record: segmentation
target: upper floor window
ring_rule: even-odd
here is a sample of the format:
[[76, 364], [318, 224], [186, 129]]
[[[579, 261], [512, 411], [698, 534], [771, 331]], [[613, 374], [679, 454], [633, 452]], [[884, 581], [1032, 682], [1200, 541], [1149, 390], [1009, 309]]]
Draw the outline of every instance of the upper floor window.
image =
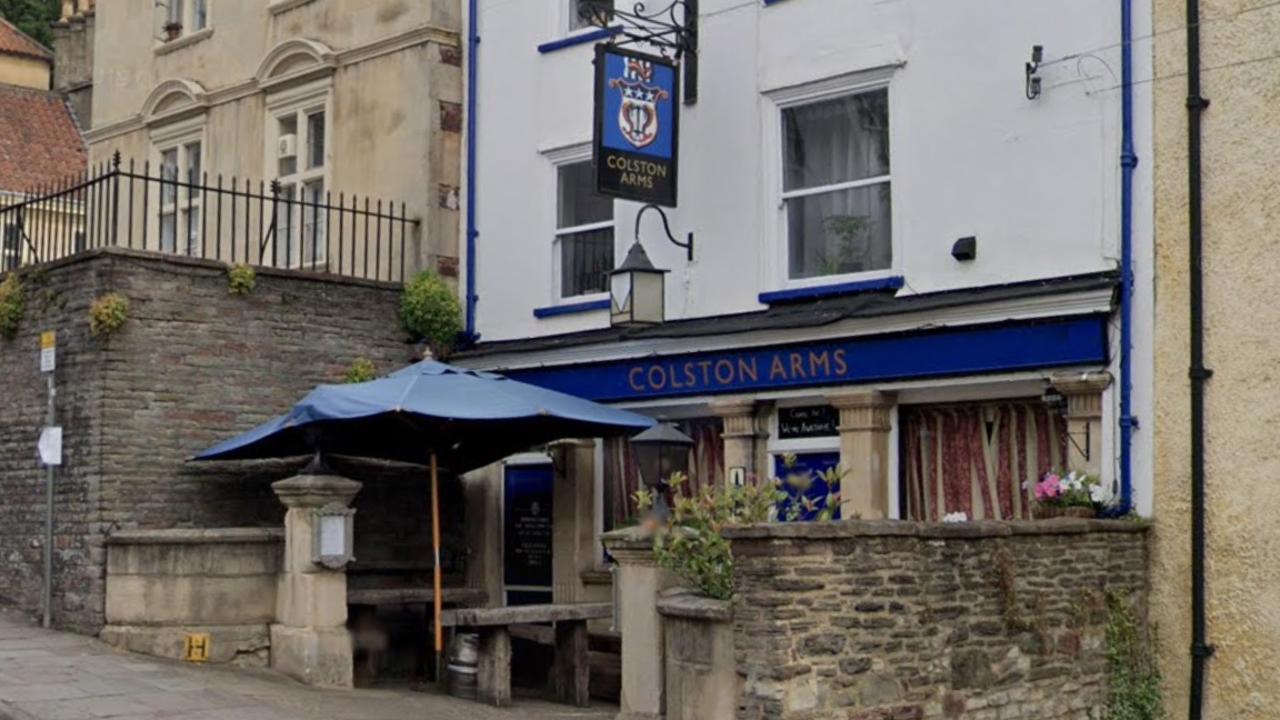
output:
[[590, 160], [558, 166], [557, 171], [557, 200], [556, 249], [559, 267], [558, 280], [559, 296], [565, 298], [604, 292], [608, 290], [608, 275], [614, 268], [614, 227], [613, 200], [595, 192], [593, 167]]
[[892, 262], [891, 191], [888, 91], [884, 88], [782, 109], [782, 135], [784, 163], [782, 199], [786, 215], [788, 278], [799, 279], [890, 269]]
[[327, 114], [324, 99], [320, 98], [313, 104], [278, 112], [273, 118], [275, 124], [276, 176], [280, 184], [280, 204], [276, 212], [276, 234], [281, 241], [277, 247], [277, 260], [289, 267], [313, 267], [326, 263], [328, 248], [328, 236], [325, 224], [328, 202], [327, 192], [328, 144]]
[[568, 26], [571, 31], [595, 26], [594, 17], [602, 12], [608, 17], [612, 16], [609, 7], [613, 4], [608, 0], [568, 0]]
[[159, 234], [162, 252], [179, 253], [191, 256], [200, 256], [202, 196], [198, 188], [202, 183], [202, 142], [197, 139], [159, 147], [161, 181], [159, 211]]
[[175, 40], [183, 36], [198, 32], [208, 27], [208, 0], [163, 0], [164, 14], [163, 32], [166, 40]]

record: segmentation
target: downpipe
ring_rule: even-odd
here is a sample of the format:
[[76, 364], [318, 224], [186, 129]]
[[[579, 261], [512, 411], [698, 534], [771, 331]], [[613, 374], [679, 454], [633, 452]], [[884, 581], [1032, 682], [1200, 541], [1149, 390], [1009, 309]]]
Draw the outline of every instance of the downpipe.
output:
[[1201, 94], [1200, 17], [1199, 0], [1186, 0], [1188, 152], [1190, 366], [1191, 502], [1191, 607], [1192, 621], [1191, 670], [1189, 697], [1189, 719], [1196, 720], [1203, 718], [1206, 666], [1215, 649], [1207, 642], [1205, 557], [1206, 551], [1205, 462], [1205, 386], [1212, 373], [1204, 364], [1203, 229], [1202, 186], [1202, 117], [1210, 102]]
[[1133, 27], [1132, 0], [1121, 0], [1122, 117], [1121, 162], [1121, 235], [1120, 340], [1120, 502], [1115, 514], [1126, 515], [1133, 509], [1132, 454], [1132, 436], [1139, 423], [1132, 413], [1132, 307], [1134, 288], [1133, 252], [1133, 186], [1138, 160], [1134, 145], [1133, 98]]
[[479, 15], [478, 0], [468, 0], [467, 83], [466, 130], [467, 134], [466, 151], [467, 176], [465, 185], [466, 201], [465, 236], [466, 254], [465, 271], [466, 275], [465, 290], [465, 338], [468, 345], [478, 341], [476, 315], [478, 301], [476, 273], [476, 251], [478, 232], [476, 221], [477, 154], [476, 117], [478, 102], [477, 94], [478, 54], [480, 39], [478, 28]]

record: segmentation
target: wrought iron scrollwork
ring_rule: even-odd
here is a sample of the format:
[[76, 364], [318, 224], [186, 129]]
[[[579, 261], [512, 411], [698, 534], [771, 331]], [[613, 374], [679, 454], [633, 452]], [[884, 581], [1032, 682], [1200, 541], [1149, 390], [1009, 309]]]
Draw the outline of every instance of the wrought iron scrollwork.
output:
[[664, 56], [670, 55], [684, 66], [684, 104], [694, 104], [697, 98], [698, 0], [663, 0], [658, 9], [650, 10], [646, 2], [638, 1], [633, 3], [630, 10], [614, 6], [613, 0], [582, 0], [578, 6], [580, 18], [600, 28], [617, 28], [613, 42], [617, 45], [641, 44], [657, 48]]

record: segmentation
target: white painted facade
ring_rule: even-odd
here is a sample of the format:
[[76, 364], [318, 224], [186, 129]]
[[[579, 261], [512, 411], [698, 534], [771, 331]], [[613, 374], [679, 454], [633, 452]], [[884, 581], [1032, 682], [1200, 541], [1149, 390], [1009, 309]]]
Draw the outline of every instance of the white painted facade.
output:
[[[671, 269], [665, 292], [668, 321], [760, 311], [759, 293], [890, 276], [903, 277], [902, 296], [1118, 270], [1120, 254], [1121, 113], [1120, 4], [1110, 0], [775, 0], [701, 0], [700, 96], [696, 105], [681, 107], [679, 208], [668, 211], [673, 233], [696, 235], [695, 260], [665, 240], [657, 217], [646, 216], [641, 240], [656, 266]], [[559, 298], [555, 249], [557, 165], [590, 157], [592, 110], [592, 42], [540, 51], [539, 46], [575, 37], [569, 0], [480, 0], [477, 105], [476, 273], [477, 331], [484, 343], [608, 328], [607, 309], [537, 318], [533, 310], [608, 296]], [[781, 107], [876, 86], [888, 87], [893, 265], [885, 271], [794, 280], [787, 273]], [[1150, 84], [1135, 86], [1135, 145], [1139, 161], [1134, 190], [1134, 414], [1142, 421], [1150, 417], [1152, 214]], [[1026, 394], [1045, 373], [897, 384], [888, 388], [913, 401]], [[1046, 307], [997, 307], [976, 316], [898, 318], [914, 327], [1069, 314], [1099, 308], [1073, 296]], [[664, 350], [612, 347], [476, 360], [477, 365], [510, 368]], [[1149, 513], [1151, 441], [1141, 428], [1133, 435], [1135, 507]], [[1149, 4], [1134, 2], [1134, 77], [1151, 77]], [[1114, 385], [1105, 395], [1104, 475], [1114, 473], [1118, 451], [1118, 393]], [[636, 203], [615, 202], [615, 258], [619, 263], [632, 241]], [[1042, 95], [1033, 101], [1024, 96], [1024, 66], [1034, 45], [1043, 45]], [[951, 257], [952, 243], [965, 236], [977, 237], [977, 260], [960, 263]], [[696, 351], [731, 342], [722, 337], [670, 341], [671, 351]], [[848, 320], [845, 335], [894, 331], [896, 326]], [[786, 342], [785, 332], [738, 338], [740, 346]], [[1118, 317], [1113, 315], [1110, 370], [1118, 379]], [[688, 400], [642, 405], [652, 409], [686, 407]], [[800, 393], [778, 392], [758, 395], [773, 400]]]

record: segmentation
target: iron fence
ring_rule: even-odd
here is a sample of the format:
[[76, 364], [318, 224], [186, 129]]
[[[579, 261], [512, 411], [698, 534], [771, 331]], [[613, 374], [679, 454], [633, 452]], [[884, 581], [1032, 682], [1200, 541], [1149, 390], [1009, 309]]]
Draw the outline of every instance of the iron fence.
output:
[[332, 192], [316, 182], [294, 185], [191, 173], [185, 180], [168, 164], [153, 169], [150, 163], [122, 165], [118, 155], [81, 175], [25, 193], [17, 202], [0, 208], [0, 271], [46, 262], [103, 247], [119, 247], [270, 268], [292, 269], [367, 279], [404, 282], [410, 245], [416, 241], [420, 220], [408, 216], [406, 203]]

